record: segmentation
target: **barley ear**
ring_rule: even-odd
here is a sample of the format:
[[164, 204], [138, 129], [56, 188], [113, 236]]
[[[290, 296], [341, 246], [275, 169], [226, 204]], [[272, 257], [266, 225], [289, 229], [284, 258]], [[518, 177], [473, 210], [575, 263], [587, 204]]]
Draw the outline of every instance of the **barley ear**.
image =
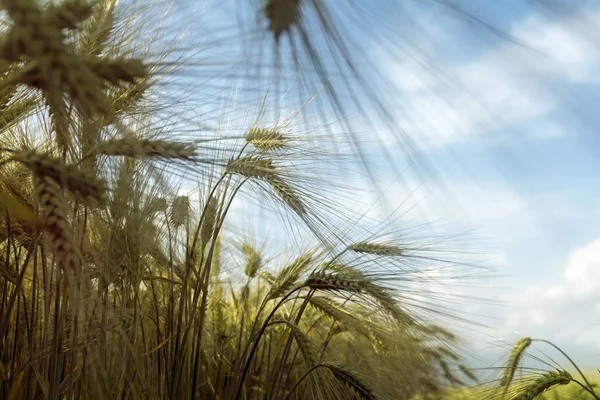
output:
[[517, 368], [526, 350], [532, 343], [532, 339], [528, 337], [520, 339], [511, 352], [508, 361], [506, 369], [504, 370], [504, 374], [501, 380], [500, 385], [506, 388], [510, 385], [514, 377]]
[[323, 366], [327, 367], [332, 372], [336, 379], [349, 388], [362, 400], [376, 400], [380, 398], [365, 380], [347, 368], [347, 367], [332, 363], [324, 363]]
[[529, 385], [523, 388], [521, 392], [512, 397], [512, 400], [533, 400], [539, 397], [543, 393], [555, 386], [566, 385], [570, 383], [573, 379], [571, 375], [565, 371], [561, 370], [556, 372], [552, 371], [539, 377]]

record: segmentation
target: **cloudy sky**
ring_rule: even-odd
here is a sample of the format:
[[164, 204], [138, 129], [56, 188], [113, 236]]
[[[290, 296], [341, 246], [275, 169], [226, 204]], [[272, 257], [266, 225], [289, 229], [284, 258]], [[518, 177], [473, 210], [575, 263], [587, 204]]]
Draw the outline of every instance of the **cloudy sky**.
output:
[[[475, 321], [488, 326], [461, 328], [474, 353], [487, 360], [504, 355], [511, 343], [526, 335], [555, 341], [588, 368], [600, 363], [600, 212], [599, 145], [596, 132], [600, 121], [597, 105], [600, 98], [600, 4], [596, 1], [524, 0], [457, 2], [471, 13], [471, 18], [434, 1], [405, 1], [400, 9], [380, 9], [377, 15], [392, 25], [398, 36], [391, 39], [399, 48], [395, 58], [374, 36], [364, 35], [364, 31], [348, 29], [349, 35], [364, 51], [363, 63], [376, 67], [394, 87], [394, 95], [387, 98], [398, 124], [415, 141], [436, 172], [424, 182], [423, 176], [399, 176], [397, 171], [409, 168], [400, 161], [391, 169], [382, 163], [377, 171], [388, 205], [413, 212], [431, 221], [452, 221], [451, 229], [469, 233], [479, 243], [485, 243], [487, 264], [494, 267], [495, 278], [482, 280], [475, 287], [447, 289], [454, 293], [497, 301], [493, 306], [484, 301], [465, 301], [459, 306]], [[231, 30], [217, 30], [215, 26], [238, 24], [224, 3], [209, 1], [193, 3], [199, 14], [186, 13], [179, 21], [203, 21], [191, 36], [198, 43], [207, 43], [205, 38], [228, 37]], [[388, 135], [375, 124], [374, 130], [385, 144], [369, 147], [373, 160], [395, 157], [402, 160], [397, 146], [398, 136]], [[218, 40], [210, 53], [223, 61], [233, 53], [218, 50]], [[365, 187], [363, 208], [378, 197], [369, 197], [363, 180], [351, 184]], [[390, 5], [393, 1], [379, 0], [378, 5]], [[226, 76], [221, 83], [231, 84]], [[246, 113], [244, 123], [251, 122]]]
[[436, 67], [444, 71], [445, 79], [412, 60], [385, 63], [386, 72], [403, 90], [401, 101], [406, 112], [400, 117], [411, 134], [430, 138], [425, 150], [429, 158], [442, 161], [446, 183], [456, 197], [456, 205], [433, 209], [436, 215], [466, 221], [494, 243], [498, 272], [506, 277], [494, 280], [491, 287], [476, 291], [481, 295], [505, 301], [501, 307], [478, 306], [476, 311], [488, 317], [489, 329], [481, 329], [477, 342], [486, 348], [494, 347], [493, 337], [510, 342], [522, 336], [544, 337], [565, 348], [590, 368], [600, 360], [600, 232], [597, 227], [600, 220], [599, 188], [596, 136], [600, 70], [600, 5], [595, 2], [572, 2], [578, 6], [562, 10], [529, 6], [536, 1], [501, 1], [495, 10], [490, 2], [467, 2], [474, 12], [508, 34], [509, 38], [489, 38], [473, 27], [467, 28], [446, 13], [420, 9], [419, 26], [414, 32], [416, 38], [428, 31], [430, 38], [423, 51], [436, 58]]

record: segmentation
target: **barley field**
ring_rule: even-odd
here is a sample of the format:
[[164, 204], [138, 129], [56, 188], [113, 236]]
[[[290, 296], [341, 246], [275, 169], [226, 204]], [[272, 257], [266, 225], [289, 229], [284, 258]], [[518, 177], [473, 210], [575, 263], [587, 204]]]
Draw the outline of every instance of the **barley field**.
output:
[[[401, 144], [384, 148], [392, 160], [400, 153], [420, 177], [430, 173], [430, 164], [393, 123], [393, 112], [354, 66], [359, 57], [337, 28], [340, 18], [357, 18], [365, 33], [391, 1], [374, 1], [381, 9], [370, 9], [365, 1], [285, 0], [238, 0], [217, 20], [203, 20], [206, 36], [192, 30], [207, 8], [220, 6], [218, 2], [151, 0], [2, 0], [0, 63], [0, 206], [0, 399], [337, 399], [511, 399], [600, 399], [596, 391], [597, 371], [581, 372], [576, 363], [552, 343], [526, 337], [506, 351], [506, 360], [483, 370], [471, 367], [456, 325], [470, 322], [450, 303], [443, 285], [477, 278], [479, 272], [449, 235], [438, 235], [395, 216], [367, 212], [353, 179], [366, 179], [375, 190], [378, 171], [368, 159], [369, 143], [383, 141], [385, 134], [368, 130], [370, 122], [383, 127]], [[533, 344], [556, 352], [558, 361], [529, 356]], [[255, 25], [244, 28], [234, 14], [251, 15]], [[266, 241], [261, 234], [275, 225], [281, 234]], [[397, 209], [402, 199], [390, 199], [389, 209]], [[384, 39], [386, 46], [398, 38]]]

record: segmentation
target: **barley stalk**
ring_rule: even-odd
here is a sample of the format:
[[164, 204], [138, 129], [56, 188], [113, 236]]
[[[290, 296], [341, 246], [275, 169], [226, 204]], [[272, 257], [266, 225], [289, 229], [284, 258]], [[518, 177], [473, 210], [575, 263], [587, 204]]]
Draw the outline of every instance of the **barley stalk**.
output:
[[541, 376], [529, 385], [523, 388], [521, 392], [512, 397], [512, 400], [533, 400], [552, 387], [569, 384], [573, 379], [571, 375], [567, 372], [562, 370], [557, 371], [551, 371]]

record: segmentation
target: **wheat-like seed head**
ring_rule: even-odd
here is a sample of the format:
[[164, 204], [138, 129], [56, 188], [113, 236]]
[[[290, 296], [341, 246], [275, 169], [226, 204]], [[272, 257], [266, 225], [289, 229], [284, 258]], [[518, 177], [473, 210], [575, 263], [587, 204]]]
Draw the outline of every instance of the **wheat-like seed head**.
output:
[[79, 267], [81, 258], [77, 247], [73, 239], [73, 235], [66, 218], [66, 207], [55, 183], [45, 176], [34, 176], [34, 183], [37, 200], [40, 206], [44, 208], [44, 213], [45, 227], [50, 236], [54, 253], [61, 266], [66, 270], [77, 274]]
[[512, 381], [514, 377], [517, 368], [526, 350], [532, 343], [532, 339], [528, 337], [520, 339], [511, 352], [508, 361], [507, 366], [505, 370], [502, 378], [500, 384], [502, 386], [508, 387]]
[[352, 274], [348, 276], [338, 273], [333, 273], [317, 272], [307, 279], [305, 283], [306, 286], [312, 289], [318, 290], [337, 291], [360, 292], [362, 289], [360, 283], [356, 280], [356, 276]]
[[200, 239], [202, 246], [206, 246], [213, 237], [214, 232], [217, 224], [218, 202], [215, 196], [211, 196], [208, 201], [204, 212], [200, 234]]
[[548, 373], [541, 376], [529, 385], [524, 388], [521, 392], [512, 397], [512, 400], [533, 400], [549, 389], [556, 386], [569, 384], [573, 379], [569, 373], [563, 370], [551, 371]]
[[190, 207], [189, 198], [186, 196], [177, 196], [173, 201], [171, 208], [171, 220], [172, 224], [176, 227], [184, 225], [188, 219], [189, 215]]
[[375, 400], [380, 398], [366, 381], [348, 368], [348, 367], [329, 362], [322, 365], [326, 367], [332, 372], [336, 379], [349, 388], [362, 400]]
[[277, 176], [273, 176], [271, 177], [266, 177], [265, 180], [271, 187], [277, 195], [289, 208], [297, 214], [301, 216], [306, 215], [306, 209], [302, 200], [298, 194], [294, 190], [291, 186]]
[[103, 201], [106, 188], [104, 183], [93, 175], [86, 172], [73, 165], [69, 165], [62, 162], [62, 160], [43, 154], [39, 154], [33, 151], [25, 151], [16, 154], [11, 158], [24, 164], [31, 170], [34, 175], [41, 177], [47, 177], [73, 193], [85, 198], [92, 198]]
[[275, 178], [275, 168], [272, 163], [272, 159], [268, 158], [263, 158], [255, 156], [246, 156], [239, 158], [230, 160], [227, 166], [226, 171], [231, 174], [235, 174], [250, 178], [267, 179]]
[[351, 245], [346, 249], [359, 253], [363, 253], [375, 255], [386, 256], [401, 256], [404, 254], [403, 250], [398, 246], [386, 244], [377, 243], [361, 242], [357, 242]]
[[92, 154], [101, 154], [111, 156], [121, 156], [139, 158], [164, 158], [169, 159], [192, 160], [197, 154], [196, 147], [191, 144], [160, 140], [156, 140], [129, 138], [123, 139], [110, 139], [99, 144], [92, 152]]
[[[25, 62], [9, 83], [22, 84], [41, 89], [50, 107], [51, 113], [66, 114], [65, 109], [57, 109], [61, 106], [64, 93], [68, 95], [84, 117], [91, 118], [98, 116], [110, 117], [113, 113], [104, 92], [108, 82], [117, 85], [124, 82], [132, 82], [136, 79], [148, 77], [146, 68], [139, 60], [85, 60], [73, 52], [71, 43], [66, 42], [63, 30], [67, 28], [72, 29], [92, 14], [92, 8], [84, 2], [74, 0], [43, 10], [34, 0], [7, 0], [2, 3], [14, 23], [0, 47], [0, 52], [8, 62]], [[55, 125], [61, 129], [62, 125], [55, 121]]]
[[257, 149], [268, 151], [269, 150], [278, 150], [283, 148], [287, 145], [287, 141], [285, 137], [278, 131], [273, 129], [257, 128], [251, 128], [246, 136], [246, 142], [252, 145]]
[[267, 295], [266, 299], [274, 299], [279, 297], [288, 291], [292, 289], [300, 275], [312, 264], [313, 258], [313, 254], [310, 252], [302, 254], [298, 257], [289, 265], [282, 269], [271, 285], [271, 289]]
[[289, 326], [300, 351], [306, 363], [309, 368], [317, 365], [317, 353], [315, 348], [311, 340], [308, 336], [299, 326], [293, 323], [289, 322], [288, 323]]
[[250, 279], [254, 278], [261, 267], [261, 256], [259, 252], [252, 246], [246, 243], [242, 244], [242, 251], [245, 255], [246, 259], [245, 275]]

